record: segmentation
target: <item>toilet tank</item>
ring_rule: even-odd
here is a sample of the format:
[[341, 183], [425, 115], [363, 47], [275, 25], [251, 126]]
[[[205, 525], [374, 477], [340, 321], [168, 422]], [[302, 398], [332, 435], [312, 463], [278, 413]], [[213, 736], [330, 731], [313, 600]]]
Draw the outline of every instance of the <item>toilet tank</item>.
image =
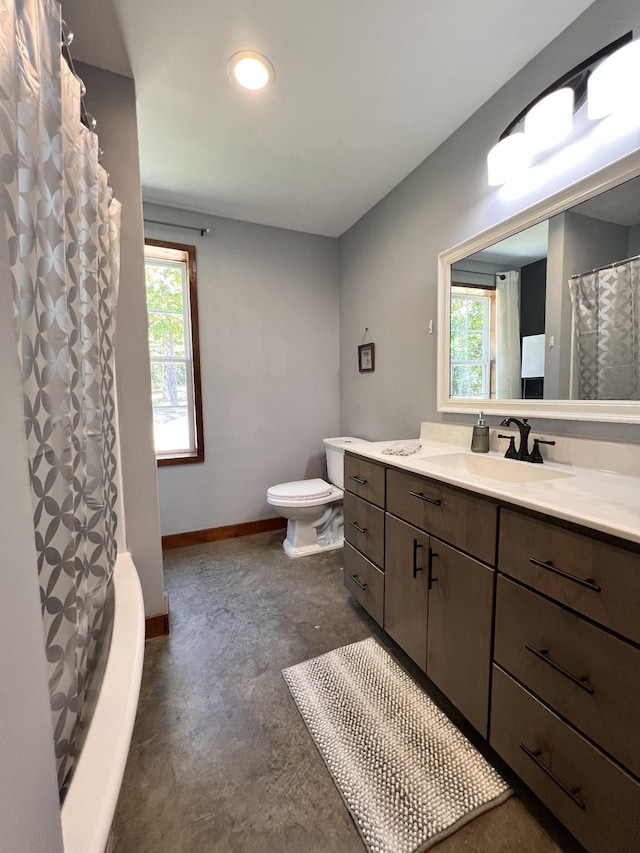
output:
[[344, 490], [344, 456], [345, 448], [348, 448], [350, 444], [363, 442], [362, 440], [354, 437], [337, 437], [323, 439], [325, 447], [327, 464], [327, 471], [329, 482]]

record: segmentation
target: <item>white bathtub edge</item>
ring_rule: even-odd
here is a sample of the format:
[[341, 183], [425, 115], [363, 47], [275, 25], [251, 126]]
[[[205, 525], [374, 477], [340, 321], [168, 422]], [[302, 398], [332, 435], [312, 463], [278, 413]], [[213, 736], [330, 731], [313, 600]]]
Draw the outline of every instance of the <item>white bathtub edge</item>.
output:
[[113, 574], [115, 606], [113, 632], [101, 690], [89, 730], [61, 811], [64, 853], [105, 853], [127, 759], [138, 703], [144, 654], [145, 624], [143, 600], [138, 575], [130, 554], [125, 552], [118, 555]]

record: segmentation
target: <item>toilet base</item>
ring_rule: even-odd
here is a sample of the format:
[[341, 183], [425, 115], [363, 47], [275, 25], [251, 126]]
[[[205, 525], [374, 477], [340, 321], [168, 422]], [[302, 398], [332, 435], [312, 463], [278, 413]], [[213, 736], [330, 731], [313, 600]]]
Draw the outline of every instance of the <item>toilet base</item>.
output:
[[317, 543], [309, 545], [295, 546], [286, 538], [283, 543], [283, 548], [288, 557], [293, 558], [311, 555], [327, 551], [336, 550], [343, 547], [344, 539], [341, 538], [329, 544], [321, 545]]

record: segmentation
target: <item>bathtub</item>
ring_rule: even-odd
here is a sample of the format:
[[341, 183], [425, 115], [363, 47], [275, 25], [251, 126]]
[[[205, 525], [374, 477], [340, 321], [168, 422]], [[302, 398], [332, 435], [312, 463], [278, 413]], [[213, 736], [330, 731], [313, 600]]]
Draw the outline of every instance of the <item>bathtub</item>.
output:
[[118, 555], [114, 568], [114, 618], [112, 635], [102, 685], [88, 732], [61, 810], [62, 833], [65, 853], [106, 853], [130, 744], [139, 696], [144, 652], [145, 621], [142, 593], [137, 572], [130, 554], [125, 552]]

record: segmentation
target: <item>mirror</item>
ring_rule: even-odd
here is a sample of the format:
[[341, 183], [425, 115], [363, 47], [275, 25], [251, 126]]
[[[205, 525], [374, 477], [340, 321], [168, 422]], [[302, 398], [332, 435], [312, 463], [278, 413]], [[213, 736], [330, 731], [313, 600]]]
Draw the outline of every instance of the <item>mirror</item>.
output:
[[635, 174], [617, 174], [590, 186], [587, 182], [452, 249], [440, 255], [439, 288], [438, 409], [444, 411], [488, 412], [596, 420], [640, 421], [640, 177]]

